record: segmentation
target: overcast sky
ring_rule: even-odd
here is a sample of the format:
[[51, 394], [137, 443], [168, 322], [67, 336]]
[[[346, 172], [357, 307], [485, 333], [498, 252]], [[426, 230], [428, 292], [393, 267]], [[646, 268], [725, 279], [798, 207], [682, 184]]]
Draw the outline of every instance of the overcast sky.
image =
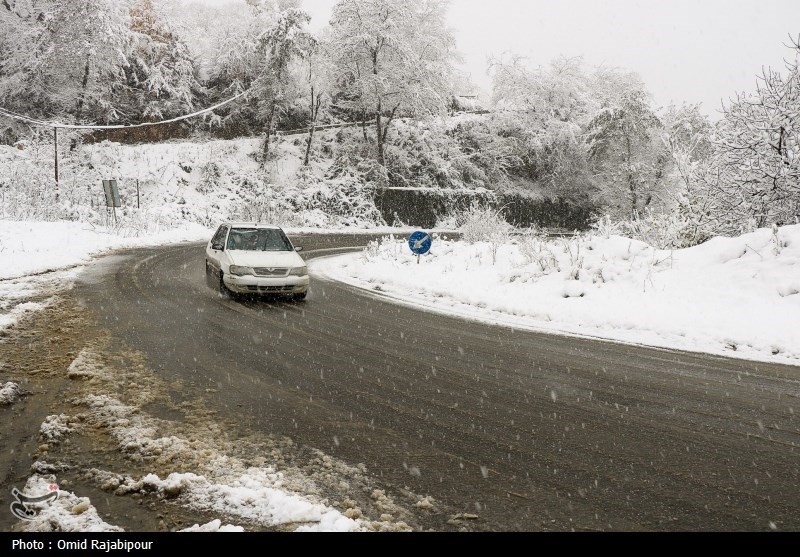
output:
[[[753, 90], [762, 66], [784, 67], [783, 61], [792, 52], [783, 46], [800, 33], [800, 0], [450, 0], [449, 21], [465, 61], [464, 69], [471, 74], [473, 81], [488, 91], [491, 83], [485, 73], [487, 56], [513, 52], [527, 57], [532, 65], [545, 65], [557, 55], [583, 56], [588, 65], [602, 64], [634, 70], [640, 74], [659, 105], [675, 101], [701, 102], [706, 112], [714, 116], [720, 105], [737, 91]], [[312, 16], [312, 28], [319, 28], [327, 24], [335, 0], [304, 0], [304, 7]], [[245, 1], [241, 0], [200, 0], [210, 4]]]

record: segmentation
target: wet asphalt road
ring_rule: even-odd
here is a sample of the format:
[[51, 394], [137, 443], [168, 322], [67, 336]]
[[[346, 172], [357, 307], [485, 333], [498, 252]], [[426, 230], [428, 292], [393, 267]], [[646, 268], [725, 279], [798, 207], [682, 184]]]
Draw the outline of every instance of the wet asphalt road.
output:
[[[234, 300], [219, 296], [204, 285], [203, 246], [197, 244], [135, 251], [100, 262], [73, 292], [117, 336], [147, 356], [151, 366], [169, 379], [181, 378], [188, 388], [204, 394], [210, 408], [250, 429], [286, 436], [354, 464], [363, 462], [378, 481], [436, 498], [443, 512], [420, 520], [422, 525], [437, 529], [454, 528], [444, 521], [454, 513], [471, 513], [470, 528], [485, 530], [800, 530], [800, 367], [774, 365], [520, 331], [414, 310], [314, 276], [307, 302]], [[332, 253], [332, 248], [365, 245], [367, 236], [293, 236], [307, 259]]]

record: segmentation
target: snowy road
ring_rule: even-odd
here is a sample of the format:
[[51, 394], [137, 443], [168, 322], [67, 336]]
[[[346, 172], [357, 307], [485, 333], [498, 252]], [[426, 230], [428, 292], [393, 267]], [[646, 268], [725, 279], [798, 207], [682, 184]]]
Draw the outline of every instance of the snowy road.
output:
[[[528, 530], [800, 530], [800, 422], [800, 373], [799, 368], [527, 332], [462, 320], [393, 304], [341, 284], [315, 279], [305, 304], [232, 300], [219, 297], [204, 286], [202, 245], [138, 250], [96, 266], [77, 286], [73, 294], [115, 335], [147, 356], [149, 365], [170, 381], [181, 381], [186, 391], [170, 393], [175, 403], [193, 396], [205, 399], [208, 409], [250, 431], [284, 435], [353, 464], [361, 463], [387, 487], [432, 496], [439, 504], [432, 510], [420, 510], [419, 526], [439, 529]], [[332, 253], [325, 249], [365, 244], [367, 237], [311, 236], [294, 239], [308, 258]]]

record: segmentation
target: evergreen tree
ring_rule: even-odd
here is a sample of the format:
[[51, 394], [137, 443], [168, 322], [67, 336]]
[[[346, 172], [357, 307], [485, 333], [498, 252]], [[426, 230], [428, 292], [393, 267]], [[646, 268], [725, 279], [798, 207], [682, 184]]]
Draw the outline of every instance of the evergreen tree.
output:
[[132, 43], [125, 70], [126, 86], [119, 94], [125, 105], [125, 120], [132, 122], [159, 120], [186, 113], [194, 109], [196, 96], [203, 90], [198, 81], [194, 61], [185, 42], [173, 32], [165, 13], [156, 8], [152, 0], [136, 0], [130, 12], [130, 25]]

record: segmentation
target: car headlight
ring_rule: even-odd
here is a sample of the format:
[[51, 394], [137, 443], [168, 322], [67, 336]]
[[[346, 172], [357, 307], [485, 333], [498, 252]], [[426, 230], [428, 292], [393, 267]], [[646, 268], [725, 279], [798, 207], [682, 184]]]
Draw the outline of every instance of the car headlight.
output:
[[229, 269], [229, 274], [236, 276], [254, 275], [255, 274], [252, 268], [244, 266], [231, 265]]
[[308, 273], [307, 266], [301, 266], [303, 267], [298, 267], [294, 268], [289, 272], [289, 276], [306, 276]]

